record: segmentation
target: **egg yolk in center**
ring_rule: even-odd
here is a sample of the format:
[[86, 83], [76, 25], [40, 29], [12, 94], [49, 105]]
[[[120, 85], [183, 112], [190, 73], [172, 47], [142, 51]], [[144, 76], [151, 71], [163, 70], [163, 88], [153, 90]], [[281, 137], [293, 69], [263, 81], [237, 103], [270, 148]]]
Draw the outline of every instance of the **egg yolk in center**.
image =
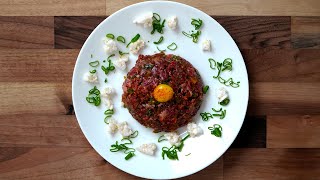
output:
[[164, 84], [161, 84], [159, 85], [154, 89], [153, 94], [154, 98], [159, 102], [166, 102], [170, 100], [171, 99], [172, 99], [174, 93], [172, 88], [168, 85]]

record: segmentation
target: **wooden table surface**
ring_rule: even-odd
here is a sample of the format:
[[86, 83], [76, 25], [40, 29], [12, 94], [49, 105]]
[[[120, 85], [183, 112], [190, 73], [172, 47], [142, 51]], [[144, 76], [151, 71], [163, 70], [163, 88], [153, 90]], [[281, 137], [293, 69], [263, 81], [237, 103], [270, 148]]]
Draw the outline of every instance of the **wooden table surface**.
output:
[[[74, 114], [71, 96], [71, 79], [76, 58], [83, 43], [92, 30], [110, 14], [140, 0], [0, 0], [0, 95], [1, 99], [0, 110], [0, 179], [138, 179], [133, 176], [125, 173], [112, 166], [96, 153], [86, 140], [79, 127]], [[320, 0], [210, 0], [182, 0], [180, 1], [203, 10], [217, 20], [234, 38], [241, 50], [248, 70], [250, 83], [250, 97], [247, 115], [240, 133], [230, 149], [217, 161], [202, 171], [188, 177], [188, 179], [298, 179], [320, 179]]]

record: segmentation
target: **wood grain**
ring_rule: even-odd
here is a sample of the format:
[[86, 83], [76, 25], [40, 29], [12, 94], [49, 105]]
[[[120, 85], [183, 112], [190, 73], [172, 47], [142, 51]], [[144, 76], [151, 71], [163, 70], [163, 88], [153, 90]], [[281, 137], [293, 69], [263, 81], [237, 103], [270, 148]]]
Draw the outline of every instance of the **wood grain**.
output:
[[[227, 30], [235, 40], [241, 49], [268, 48], [274, 49], [287, 48], [291, 48], [290, 34], [291, 36], [290, 27], [290, 17], [239, 17], [215, 16], [214, 18]], [[84, 17], [55, 17], [55, 48], [81, 48], [85, 40], [96, 26], [106, 18], [104, 17]]]
[[276, 115], [299, 114], [320, 114], [320, 109], [317, 107], [320, 107], [320, 83], [282, 83], [264, 82], [262, 83], [251, 83], [250, 88], [250, 93], [248, 110], [247, 114], [254, 115]]
[[266, 117], [264, 116], [246, 116], [243, 124], [238, 135], [233, 143], [232, 142], [231, 148], [265, 148], [266, 146]]
[[45, 0], [47, 1], [39, 0], [2, 0], [0, 3], [0, 16], [65, 16], [88, 15], [105, 15], [106, 9], [106, 5], [105, 7], [106, 1], [104, 0], [93, 0], [89, 1], [83, 0]]
[[251, 148], [249, 149], [229, 149], [224, 156], [224, 180], [239, 179], [302, 179], [315, 180], [319, 178], [320, 174], [320, 149], [260, 149]]
[[[178, 2], [184, 3], [195, 7], [201, 10], [210, 15], [218, 15], [241, 16], [245, 15], [254, 16], [320, 16], [320, 2], [317, 0], [307, 0], [303, 1], [295, 0], [271, 0], [267, 1], [261, 0], [231, 0], [227, 1], [223, 0], [214, 0], [216, 1], [206, 0], [197, 1], [189, 0], [178, 0]], [[107, 0], [106, 3], [106, 14], [109, 15], [120, 9], [124, 7], [138, 2], [143, 2], [140, 0], [123, 0], [119, 1], [115, 0]]]
[[71, 83], [72, 75], [74, 66], [79, 50], [51, 50], [47, 49], [27, 50], [15, 50], [10, 49], [6, 50], [0, 50], [0, 82], [42, 82], [61, 83], [66, 82]]
[[0, 115], [0, 147], [91, 147], [87, 141], [82, 133], [74, 115]]
[[54, 17], [0, 17], [0, 49], [13, 48], [54, 48]]
[[82, 16], [84, 17], [55, 17], [55, 48], [62, 49], [76, 49], [81, 48], [83, 44], [92, 31], [95, 29], [97, 25], [103, 21], [106, 17], [88, 17]]
[[291, 27], [292, 37], [292, 44], [294, 48], [315, 48], [319, 49], [320, 47], [320, 17], [292, 17]]
[[21, 114], [23, 115], [28, 114], [51, 115], [63, 115], [68, 114], [69, 110], [69, 106], [72, 105], [71, 90], [71, 83], [0, 83], [0, 97], [4, 97], [2, 102], [0, 105], [0, 115], [8, 115]]
[[320, 82], [320, 51], [318, 50], [305, 49], [293, 50], [277, 50], [255, 49], [250, 50], [241, 50], [246, 64], [250, 82]]
[[[27, 148], [0, 148], [0, 154], [2, 155], [0, 159], [0, 179], [39, 179], [43, 180], [48, 179], [140, 179], [121, 171], [108, 163], [91, 148]], [[197, 174], [188, 177], [187, 179], [193, 179], [201, 177], [203, 179], [212, 179], [213, 176], [216, 179], [222, 179], [222, 173], [223, 161], [221, 157], [216, 162]]]
[[269, 48], [275, 49], [284, 48], [291, 48], [290, 37], [291, 34], [290, 29], [290, 17], [257, 17], [251, 16], [247, 17], [239, 16], [235, 17], [233, 16], [229, 17], [223, 16], [213, 16], [213, 18], [219, 22], [230, 34], [237, 44], [241, 49], [246, 49]]
[[320, 138], [319, 140], [320, 132], [320, 115], [314, 115], [310, 116], [308, 115], [300, 116], [288, 115], [286, 116], [268, 116], [267, 125], [267, 147], [270, 148], [320, 148]]

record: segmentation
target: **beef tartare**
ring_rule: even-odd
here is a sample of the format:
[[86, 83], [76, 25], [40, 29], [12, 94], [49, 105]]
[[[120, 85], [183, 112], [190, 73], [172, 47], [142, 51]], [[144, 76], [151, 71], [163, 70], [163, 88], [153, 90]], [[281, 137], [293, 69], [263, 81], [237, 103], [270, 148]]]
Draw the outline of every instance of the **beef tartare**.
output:
[[127, 107], [131, 115], [144, 126], [152, 128], [156, 132], [164, 131], [168, 132], [173, 131], [180, 127], [185, 125], [190, 122], [200, 107], [203, 97], [203, 91], [202, 93], [203, 84], [199, 74], [195, 68], [186, 60], [178, 56], [170, 54], [159, 53], [152, 55], [139, 55], [138, 59], [135, 65], [128, 73], [122, 87], [123, 91], [122, 100], [125, 107]]

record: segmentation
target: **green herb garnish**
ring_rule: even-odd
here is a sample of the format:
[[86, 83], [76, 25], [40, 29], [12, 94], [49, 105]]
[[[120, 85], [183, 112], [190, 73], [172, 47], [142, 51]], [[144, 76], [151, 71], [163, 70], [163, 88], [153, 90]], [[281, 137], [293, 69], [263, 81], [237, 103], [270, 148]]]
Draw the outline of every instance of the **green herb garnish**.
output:
[[191, 21], [192, 19], [191, 24], [192, 25], [196, 26], [195, 27], [195, 30], [201, 29], [200, 28], [202, 25], [202, 20], [200, 19], [196, 20], [198, 19], [193, 19], [192, 17]]
[[125, 156], [125, 160], [128, 160], [134, 156], [135, 154], [134, 155], [135, 149], [133, 148], [131, 148], [126, 145], [131, 144], [132, 144], [132, 142], [130, 139], [128, 143], [119, 144], [117, 140], [116, 143], [111, 145], [110, 151], [113, 152], [123, 151], [123, 152], [128, 155]]
[[108, 81], [106, 77], [104, 81], [106, 84]]
[[[184, 141], [188, 138], [190, 137], [189, 133], [188, 135], [184, 137], [181, 141], [179, 145], [174, 145], [169, 148], [167, 147], [163, 147], [162, 150], [162, 157], [164, 161], [165, 157], [166, 155], [168, 159], [173, 160], [179, 160], [177, 150], [180, 152], [181, 152], [183, 147], [184, 147]], [[158, 140], [158, 142], [162, 142], [160, 141], [159, 140], [161, 136], [160, 136]]]
[[116, 68], [112, 65], [114, 64], [112, 63], [110, 58], [116, 55], [114, 54], [113, 54], [109, 56], [107, 60], [108, 60], [108, 67], [102, 66], [101, 65], [101, 69], [105, 72], [106, 76], [109, 72], [114, 70]]
[[140, 34], [136, 34], [127, 45], [126, 47], [128, 48], [130, 44], [135, 42], [140, 38]]
[[125, 43], [125, 38], [122, 36], [118, 36], [117, 39], [117, 41], [124, 43]]
[[168, 49], [173, 51], [177, 49], [178, 45], [177, 47], [176, 43], [172, 43], [166, 47], [168, 48]]
[[160, 44], [163, 40], [164, 39], [162, 35], [159, 40], [156, 42], [152, 42], [155, 44]]
[[204, 86], [202, 90], [205, 95], [209, 89], [209, 86], [207, 85], [205, 86]]
[[214, 113], [204, 112], [200, 113], [200, 115], [203, 121], [208, 121], [210, 117], [211, 118], [218, 117], [221, 119], [224, 119], [226, 115], [226, 110], [223, 110], [221, 107], [219, 110], [215, 110], [213, 107], [212, 109]]
[[167, 51], [165, 50], [167, 49], [162, 50], [161, 51], [157, 45], [157, 47], [158, 51], [163, 52]]
[[130, 152], [126, 155], [128, 156], [125, 156], [125, 160], [128, 160], [134, 156], [136, 155], [132, 152]]
[[95, 68], [94, 70], [90, 71], [88, 71], [92, 74], [96, 73], [96, 72]]
[[104, 113], [106, 116], [104, 120], [105, 123], [108, 124], [110, 123], [107, 121], [111, 116], [112, 118], [113, 113], [114, 115], [114, 110], [112, 109], [107, 109]]
[[186, 36], [187, 37], [192, 38], [194, 43], [197, 43], [198, 41], [199, 36], [201, 35], [201, 31], [199, 30], [195, 31], [197, 32], [193, 32], [193, 30], [191, 34], [189, 34], [184, 31], [182, 31], [182, 34]]
[[167, 141], [167, 140], [164, 135], [162, 135], [158, 138], [158, 142]]
[[219, 102], [220, 105], [225, 106], [229, 104], [230, 100], [229, 98], [225, 98], [223, 101]]
[[89, 89], [89, 93], [87, 97], [86, 98], [87, 102], [91, 104], [95, 104], [93, 105], [98, 106], [101, 104], [100, 92], [95, 85], [94, 88], [90, 90]]
[[161, 18], [159, 14], [155, 13], [153, 13], [153, 15], [152, 20], [153, 18], [152, 24], [153, 30], [152, 28], [151, 34], [154, 34], [155, 30], [156, 31], [161, 34], [163, 34], [163, 30], [165, 22], [165, 18], [162, 22], [161, 24]]
[[216, 62], [214, 59], [210, 58], [208, 59], [210, 66], [210, 68], [213, 69], [218, 69], [218, 73], [215, 77], [214, 75], [213, 78], [218, 79], [219, 82], [227, 86], [230, 86], [234, 88], [238, 88], [240, 85], [240, 81], [236, 82], [233, 81], [233, 78], [228, 78], [230, 79], [226, 80], [225, 79], [221, 77], [221, 73], [227, 70], [230, 71], [232, 70], [232, 59], [230, 58], [225, 59], [222, 63], [220, 62]]
[[93, 61], [88, 64], [92, 67], [96, 67], [100, 65], [98, 64], [100, 64], [98, 60], [94, 61]]
[[211, 134], [217, 137], [221, 137], [222, 135], [222, 127], [218, 124], [214, 124], [213, 127], [208, 127], [208, 128], [211, 132]]
[[119, 55], [122, 56], [126, 54], [130, 54], [128, 53], [124, 53], [126, 52], [119, 51]]
[[93, 58], [93, 54], [91, 54], [90, 57]]
[[114, 39], [116, 37], [112, 34], [110, 33], [106, 35], [107, 38]]

